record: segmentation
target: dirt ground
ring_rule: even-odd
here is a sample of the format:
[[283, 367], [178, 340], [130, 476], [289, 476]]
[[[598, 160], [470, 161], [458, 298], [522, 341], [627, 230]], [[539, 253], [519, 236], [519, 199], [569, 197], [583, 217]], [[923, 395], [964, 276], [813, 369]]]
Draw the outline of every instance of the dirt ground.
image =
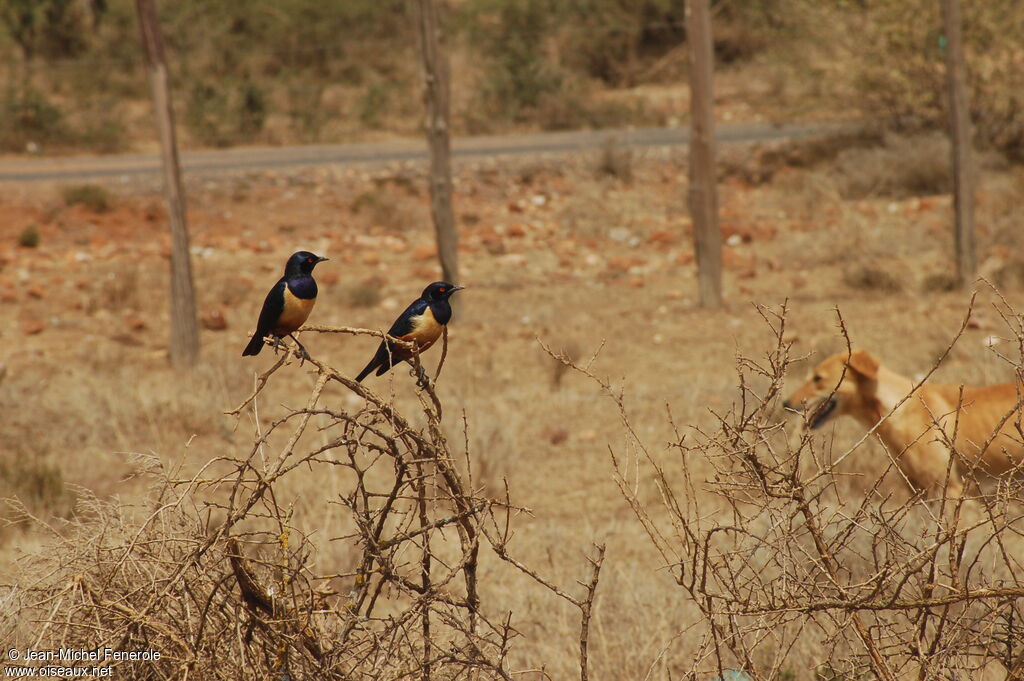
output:
[[[855, 344], [870, 349], [892, 368], [912, 376], [926, 371], [954, 336], [967, 311], [970, 291], [941, 289], [953, 269], [950, 196], [842, 198], [842, 177], [825, 167], [782, 168], [761, 185], [732, 174], [723, 179], [720, 201], [725, 247], [725, 308], [711, 312], [698, 307], [686, 194], [686, 157], [654, 149], [611, 158], [600, 154], [473, 162], [458, 167], [456, 200], [463, 280], [439, 391], [454, 435], [464, 413], [477, 482], [497, 494], [505, 478], [516, 502], [533, 510], [520, 523], [512, 549], [556, 579], [568, 584], [586, 574], [584, 555], [594, 541], [609, 545], [592, 635], [594, 679], [667, 678], [687, 665], [687, 649], [677, 638], [698, 616], [661, 565], [611, 478], [609, 454], [625, 441], [615, 410], [586, 378], [560, 371], [539, 342], [584, 360], [601, 348], [593, 370], [626, 391], [626, 406], [640, 435], [659, 452], [671, 438], [666, 407], [678, 423], [705, 427], [737, 398], [736, 355], [762, 356], [772, 339], [755, 306], [789, 305], [788, 335], [798, 351], [820, 357], [840, 348], [836, 310], [840, 311]], [[439, 274], [421, 166], [264, 172], [190, 178], [188, 190], [194, 273], [201, 319], [202, 361], [191, 376], [166, 366], [168, 241], [159, 188], [147, 182], [105, 184], [113, 200], [104, 212], [64, 202], [60, 187], [36, 184], [0, 187], [0, 362], [0, 494], [21, 497], [30, 511], [55, 523], [72, 512], [80, 487], [106, 498], [138, 499], [145, 485], [135, 453], [196, 469], [211, 458], [251, 446], [254, 418], [225, 416], [252, 388], [254, 375], [273, 363], [272, 353], [240, 357], [264, 297], [291, 252], [305, 248], [330, 258], [315, 271], [321, 290], [311, 323], [382, 329]], [[575, 675], [576, 611], [496, 562], [484, 560], [481, 579], [486, 608], [513, 610], [522, 635], [514, 657], [521, 669], [545, 669], [552, 679]], [[1019, 173], [987, 170], [978, 199], [981, 272], [1000, 282], [1011, 303], [1021, 303], [1014, 252], [1020, 244], [1013, 209], [1020, 197]], [[990, 304], [996, 297], [982, 284], [973, 322], [937, 374], [937, 380], [984, 382], [1011, 380], [1010, 368], [988, 347], [1008, 334]], [[295, 506], [296, 525], [332, 537], [334, 482], [311, 478], [282, 492]], [[370, 338], [305, 333], [302, 340], [313, 355], [354, 376], [374, 350]], [[312, 382], [308, 368], [292, 364], [263, 395], [258, 418], [264, 426], [307, 398]], [[45, 545], [47, 534], [29, 522], [0, 529], [0, 582], [19, 582], [18, 557]], [[879, 448], [871, 443], [847, 463], [852, 491], [884, 467]], [[398, 404], [415, 405], [411, 378], [402, 370], [367, 384], [395, 394]], [[346, 552], [325, 543], [318, 560], [325, 571], [344, 572]], [[856, 425], [843, 423], [822, 433], [840, 447], [855, 439]], [[37, 248], [19, 246], [19, 235], [33, 225], [40, 233]]]

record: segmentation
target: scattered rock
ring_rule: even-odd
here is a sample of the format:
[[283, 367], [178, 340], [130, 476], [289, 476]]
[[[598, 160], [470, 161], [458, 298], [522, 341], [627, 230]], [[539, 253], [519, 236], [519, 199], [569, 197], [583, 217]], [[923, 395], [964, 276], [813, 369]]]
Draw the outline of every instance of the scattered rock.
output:
[[133, 331], [142, 331], [148, 329], [148, 324], [145, 319], [137, 316], [130, 317], [127, 317], [125, 321], [129, 328]]
[[34, 335], [39, 333], [45, 329], [45, 324], [41, 319], [33, 317], [28, 317], [21, 320], [21, 330], [26, 335]]
[[553, 445], [560, 445], [568, 440], [570, 434], [568, 429], [563, 426], [547, 425], [542, 431], [542, 437]]
[[628, 229], [623, 227], [616, 227], [608, 231], [608, 237], [613, 241], [621, 243], [626, 242], [632, 236], [632, 232]]
[[644, 258], [620, 256], [615, 256], [608, 259], [606, 265], [609, 273], [616, 274], [620, 274], [628, 272], [631, 268], [641, 266], [647, 263]]
[[739, 253], [731, 248], [725, 247], [722, 253], [723, 266], [727, 269], [738, 269], [748, 270], [754, 266], [756, 258], [752, 255], [744, 255]]
[[482, 239], [482, 244], [487, 251], [489, 253], [493, 255], [504, 255], [507, 251], [504, 241], [498, 234], [487, 234]]
[[200, 322], [203, 328], [213, 331], [219, 331], [226, 330], [228, 326], [227, 320], [222, 309], [217, 308], [208, 311], [201, 315]]
[[122, 333], [120, 334], [116, 334], [110, 338], [112, 340], [123, 345], [138, 347], [144, 344], [136, 337], [129, 334]]
[[436, 281], [440, 275], [437, 268], [431, 266], [424, 265], [414, 268], [413, 273], [419, 280], [428, 281]]
[[983, 317], [973, 312], [967, 320], [967, 328], [981, 330], [991, 330], [993, 327], [992, 323]]
[[428, 260], [436, 257], [438, 253], [436, 244], [430, 243], [417, 245], [413, 250], [412, 255], [413, 259], [418, 260]]
[[667, 247], [676, 244], [679, 240], [679, 236], [677, 233], [667, 230], [656, 230], [650, 234], [646, 240], [648, 244], [654, 245], [660, 247]]

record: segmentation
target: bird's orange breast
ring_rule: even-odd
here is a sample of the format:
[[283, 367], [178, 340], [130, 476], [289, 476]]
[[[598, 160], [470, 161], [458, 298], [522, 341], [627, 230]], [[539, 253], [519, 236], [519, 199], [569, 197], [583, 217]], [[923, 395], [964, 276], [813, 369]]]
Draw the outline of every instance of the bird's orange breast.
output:
[[444, 326], [437, 321], [429, 305], [422, 315], [413, 320], [413, 331], [402, 337], [402, 340], [415, 342], [421, 351], [426, 349], [433, 345], [442, 334]]
[[284, 303], [282, 312], [273, 331], [276, 335], [286, 335], [295, 331], [305, 322], [314, 306], [316, 298], [305, 299], [296, 297], [286, 285], [284, 292]]

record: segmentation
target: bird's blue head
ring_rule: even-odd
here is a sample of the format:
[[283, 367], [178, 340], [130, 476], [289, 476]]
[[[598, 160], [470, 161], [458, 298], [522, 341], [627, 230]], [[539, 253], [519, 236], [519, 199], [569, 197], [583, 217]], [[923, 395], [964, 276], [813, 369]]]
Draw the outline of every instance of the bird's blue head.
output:
[[304, 274], [311, 274], [315, 266], [320, 262], [327, 260], [327, 258], [318, 256], [308, 251], [299, 251], [290, 256], [285, 268], [285, 276], [294, 276]]
[[464, 287], [444, 282], [434, 282], [425, 288], [422, 294], [422, 298], [429, 302], [446, 300], [455, 292], [464, 288]]

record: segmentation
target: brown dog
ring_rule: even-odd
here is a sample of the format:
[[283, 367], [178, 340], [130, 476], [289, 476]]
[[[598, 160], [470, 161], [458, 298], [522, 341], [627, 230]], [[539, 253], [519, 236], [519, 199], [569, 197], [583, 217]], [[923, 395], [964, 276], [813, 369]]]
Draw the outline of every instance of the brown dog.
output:
[[[1021, 385], [1011, 383], [981, 387], [964, 387], [961, 400], [959, 385], [924, 384], [877, 427], [876, 431], [914, 491], [924, 491], [930, 499], [942, 495], [944, 484], [949, 497], [962, 495], [964, 476], [973, 478], [976, 473], [998, 476], [1017, 469], [1024, 460], [1024, 443], [1017, 429], [1020, 412]], [[809, 380], [786, 400], [782, 406], [792, 411], [808, 410], [808, 425], [813, 429], [840, 415], [852, 416], [869, 428], [874, 427], [912, 391], [916, 382], [885, 368], [868, 351], [856, 350], [850, 354], [842, 353], [831, 356], [815, 368]], [[954, 444], [956, 456], [950, 468], [950, 451], [936, 430], [939, 425]]]

